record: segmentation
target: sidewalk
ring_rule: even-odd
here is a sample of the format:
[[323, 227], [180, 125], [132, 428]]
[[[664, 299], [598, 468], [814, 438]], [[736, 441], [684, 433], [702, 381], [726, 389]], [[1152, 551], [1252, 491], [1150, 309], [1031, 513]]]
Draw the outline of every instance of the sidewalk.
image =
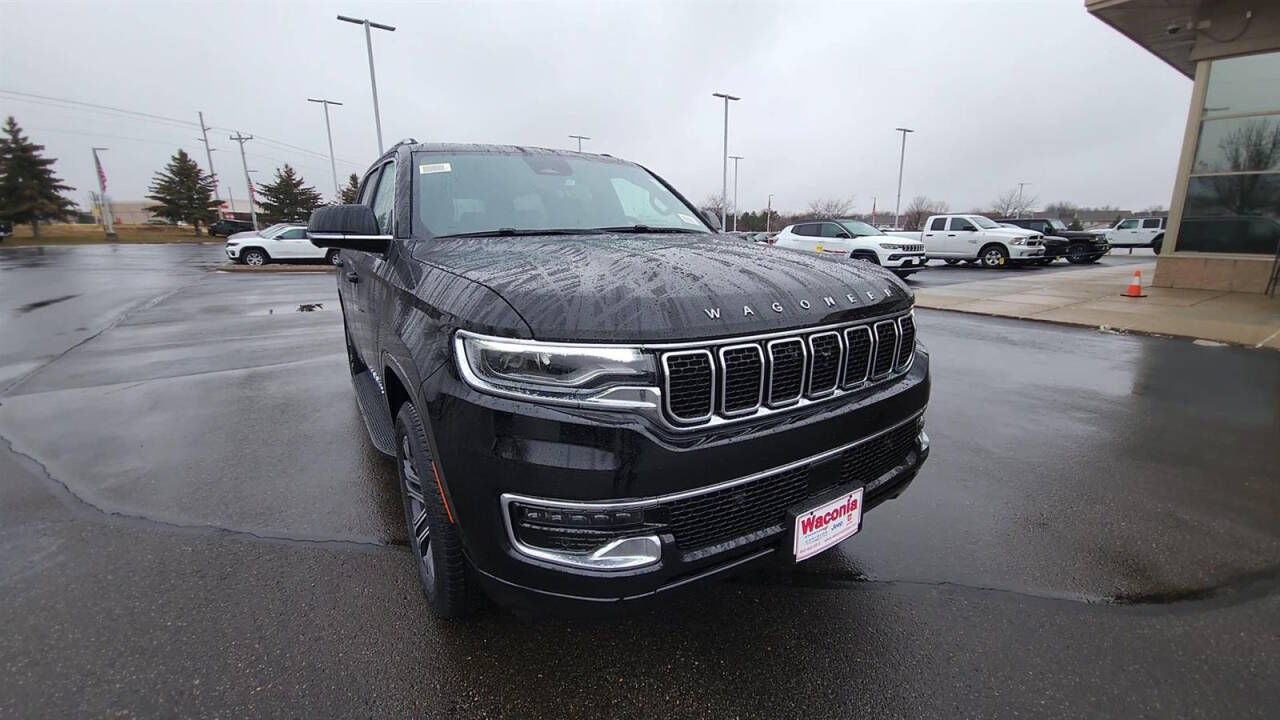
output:
[[[1151, 287], [1155, 262], [1113, 267], [1104, 266], [1074, 271], [1029, 273], [1001, 278], [999, 271], [991, 271], [994, 279], [918, 290], [915, 299], [918, 307], [1037, 320], [1092, 327], [1106, 326], [1115, 330], [1213, 340], [1233, 344], [1280, 349], [1280, 300], [1263, 295], [1218, 291]], [[1145, 298], [1122, 298], [1135, 269], [1141, 269]]]

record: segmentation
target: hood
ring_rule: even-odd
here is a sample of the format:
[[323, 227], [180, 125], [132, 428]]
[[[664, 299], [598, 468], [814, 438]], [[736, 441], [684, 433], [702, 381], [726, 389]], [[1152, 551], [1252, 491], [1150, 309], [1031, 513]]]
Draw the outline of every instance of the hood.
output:
[[869, 263], [800, 252], [713, 235], [610, 234], [585, 236], [546, 236], [444, 239], [417, 243], [414, 258], [477, 282], [497, 293], [522, 317], [536, 339], [554, 341], [651, 342], [694, 340], [760, 333], [849, 321], [909, 308], [914, 300], [911, 291], [893, 275]]
[[984, 230], [983, 232], [991, 234], [1000, 234], [1011, 237], [1029, 237], [1042, 235], [1039, 232], [1024, 228], [1016, 228], [998, 227]]
[[241, 240], [253, 237], [258, 237], [258, 232], [251, 230], [249, 231], [244, 231], [231, 234], [227, 236], [226, 240], [232, 240], [239, 239]]

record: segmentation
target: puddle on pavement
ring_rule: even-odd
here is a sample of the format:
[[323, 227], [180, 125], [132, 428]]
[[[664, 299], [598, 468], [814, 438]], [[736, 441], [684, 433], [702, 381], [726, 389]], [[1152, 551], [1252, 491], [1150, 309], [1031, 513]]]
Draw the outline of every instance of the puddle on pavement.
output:
[[264, 315], [287, 314], [301, 312], [318, 312], [331, 311], [336, 309], [336, 304], [330, 302], [327, 308], [325, 303], [319, 302], [312, 303], [303, 303], [288, 305], [282, 305], [256, 309], [248, 313], [250, 315]]

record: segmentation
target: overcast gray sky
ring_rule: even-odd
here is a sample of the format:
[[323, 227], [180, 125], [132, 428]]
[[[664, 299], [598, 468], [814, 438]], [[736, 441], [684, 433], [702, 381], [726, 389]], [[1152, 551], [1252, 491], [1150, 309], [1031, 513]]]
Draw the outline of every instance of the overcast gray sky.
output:
[[[1136, 209], [1169, 202], [1192, 82], [1086, 13], [1082, 0], [829, 2], [483, 2], [459, 3], [269, 2], [1, 2], [0, 88], [119, 107], [194, 122], [200, 109], [211, 126], [237, 129], [322, 153], [309, 154], [257, 141], [246, 144], [249, 164], [264, 181], [285, 160], [328, 196], [332, 195], [322, 111], [306, 97], [327, 97], [347, 103], [331, 113], [339, 175], [363, 170], [377, 153], [362, 29], [334, 19], [339, 12], [397, 26], [396, 33], [373, 31], [385, 138], [572, 147], [571, 133], [592, 136], [584, 149], [641, 161], [697, 202], [720, 189], [722, 106], [711, 92], [740, 94], [730, 113], [730, 153], [741, 155], [740, 206], [761, 209], [772, 192], [775, 208], [798, 210], [817, 197], [856, 195], [856, 211], [893, 210], [898, 164], [898, 125], [918, 130], [908, 139], [903, 199], [926, 193], [962, 210], [985, 205], [1021, 180], [1043, 202], [1059, 200]], [[90, 146], [103, 146], [110, 195], [117, 201], [141, 200], [152, 174], [180, 146], [206, 165], [198, 129], [76, 108], [58, 107], [0, 94], [0, 115], [14, 114], [33, 139], [45, 145], [80, 202], [95, 185]], [[219, 129], [210, 135], [222, 184], [243, 199], [245, 188], [236, 145]]]

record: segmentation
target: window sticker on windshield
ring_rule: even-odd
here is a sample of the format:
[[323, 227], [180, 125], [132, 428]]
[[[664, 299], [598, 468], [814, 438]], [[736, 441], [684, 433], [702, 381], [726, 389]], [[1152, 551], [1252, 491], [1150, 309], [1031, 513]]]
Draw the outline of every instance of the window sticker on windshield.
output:
[[700, 224], [698, 220], [692, 216], [688, 215], [689, 214], [677, 213], [678, 217], [687, 224], [696, 225]]
[[451, 163], [435, 163], [433, 164], [423, 164], [419, 166], [419, 174], [425, 174], [440, 173], [451, 172]]

